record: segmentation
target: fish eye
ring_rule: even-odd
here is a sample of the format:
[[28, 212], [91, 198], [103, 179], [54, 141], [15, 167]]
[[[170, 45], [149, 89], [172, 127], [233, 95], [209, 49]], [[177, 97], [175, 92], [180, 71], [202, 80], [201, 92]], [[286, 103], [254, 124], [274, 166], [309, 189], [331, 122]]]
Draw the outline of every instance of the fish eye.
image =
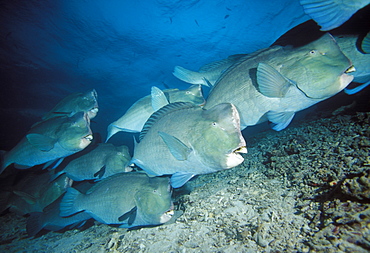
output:
[[317, 51], [316, 53], [316, 50], [312, 50], [308, 53], [311, 55], [316, 55]]
[[217, 123], [216, 122], [212, 122], [212, 126], [215, 126], [213, 127], [217, 126]]

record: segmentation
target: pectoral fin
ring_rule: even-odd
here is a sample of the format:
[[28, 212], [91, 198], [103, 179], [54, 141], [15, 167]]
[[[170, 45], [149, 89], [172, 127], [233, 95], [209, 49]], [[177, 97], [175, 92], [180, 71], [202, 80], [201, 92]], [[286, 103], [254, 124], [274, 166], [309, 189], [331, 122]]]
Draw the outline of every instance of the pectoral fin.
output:
[[158, 88], [154, 86], [151, 89], [151, 95], [152, 107], [154, 111], [156, 111], [168, 104], [170, 104], [169, 103], [163, 91]]
[[53, 160], [48, 162], [44, 164], [43, 168], [42, 168], [43, 170], [50, 167], [50, 170], [55, 169], [57, 167], [63, 162], [64, 158], [60, 158], [60, 159]]
[[129, 226], [131, 226], [135, 220], [136, 218], [137, 212], [137, 208], [136, 206], [134, 207], [128, 212], [119, 217], [118, 220], [122, 222], [126, 220], [128, 220], [127, 222]]
[[367, 54], [370, 54], [370, 32], [368, 33], [367, 34], [363, 40], [361, 46], [362, 50]]
[[178, 188], [182, 186], [193, 177], [195, 176], [194, 174], [183, 172], [176, 172], [176, 173], [172, 175], [170, 180], [172, 188]]
[[259, 91], [265, 96], [273, 98], [280, 98], [284, 97], [291, 84], [288, 79], [287, 79], [276, 70], [272, 67], [270, 65], [263, 63], [259, 63], [258, 67], [257, 68], [257, 80]]
[[268, 119], [273, 123], [272, 129], [278, 131], [280, 131], [284, 129], [289, 125], [293, 118], [295, 114], [295, 112], [277, 112], [269, 111], [267, 114]]
[[175, 137], [164, 132], [159, 131], [158, 133], [165, 143], [169, 149], [171, 153], [177, 160], [182, 161], [186, 160], [188, 156], [191, 151], [192, 150], [185, 145], [185, 144]]
[[357, 88], [348, 89], [350, 88], [345, 88], [344, 91], [346, 94], [351, 95], [355, 94], [362, 90], [368, 86], [370, 85], [370, 81], [369, 81], [365, 83], [356, 87]]
[[28, 134], [26, 137], [30, 144], [42, 151], [47, 152], [51, 150], [54, 146], [55, 141], [54, 139], [47, 136], [45, 136], [41, 134], [31, 133], [32, 134]]
[[96, 177], [94, 178], [98, 178], [95, 180], [100, 180], [103, 176], [104, 175], [106, 170], [106, 166], [104, 166], [92, 176]]
[[17, 164], [15, 162], [14, 166], [15, 168], [20, 169], [28, 169], [32, 167], [32, 166]]

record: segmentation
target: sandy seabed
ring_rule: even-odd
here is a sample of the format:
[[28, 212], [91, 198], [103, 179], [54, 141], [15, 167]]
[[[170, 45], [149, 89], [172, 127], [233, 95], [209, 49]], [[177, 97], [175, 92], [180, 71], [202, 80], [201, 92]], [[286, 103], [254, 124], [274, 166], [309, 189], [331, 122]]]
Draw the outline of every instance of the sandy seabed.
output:
[[0, 252], [7, 252], [250, 252], [370, 252], [370, 112], [347, 112], [347, 108], [343, 107], [325, 117], [322, 114], [308, 117], [280, 132], [266, 131], [250, 137], [246, 136], [248, 149], [244, 163], [238, 167], [212, 174], [199, 176], [174, 192], [174, 200], [177, 213], [182, 213], [176, 220], [162, 226], [142, 228], [131, 230], [110, 226], [96, 222], [84, 227], [60, 232], [47, 232], [35, 238], [28, 238], [26, 231], [26, 218], [10, 213], [0, 216], [1, 228]]

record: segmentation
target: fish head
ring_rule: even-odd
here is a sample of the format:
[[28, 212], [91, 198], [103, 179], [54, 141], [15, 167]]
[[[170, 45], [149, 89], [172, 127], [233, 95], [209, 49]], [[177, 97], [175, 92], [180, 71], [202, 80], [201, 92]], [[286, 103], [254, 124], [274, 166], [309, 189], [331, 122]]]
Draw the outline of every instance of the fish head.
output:
[[73, 151], [80, 151], [86, 147], [92, 142], [93, 138], [92, 132], [90, 128], [90, 120], [87, 114], [88, 113], [80, 112], [74, 115], [67, 120], [60, 128], [57, 134], [58, 136], [58, 141], [61, 146], [66, 150]]
[[173, 209], [174, 207], [171, 199], [172, 189], [170, 183], [169, 178], [165, 177], [153, 177], [148, 180], [148, 184], [144, 185], [135, 195], [135, 202], [139, 212], [142, 220], [147, 224], [162, 224], [170, 220], [174, 213]]
[[302, 91], [307, 97], [315, 99], [324, 99], [332, 96], [344, 89], [353, 79], [352, 77], [346, 74], [353, 70], [351, 62], [343, 53], [332, 36], [327, 33], [319, 39], [302, 47], [295, 49], [293, 49], [299, 58], [295, 64], [291, 66], [291, 72], [289, 76], [296, 84], [298, 89]]
[[205, 104], [205, 100], [202, 93], [201, 85], [200, 84], [196, 84], [191, 86], [187, 89], [185, 90], [180, 90], [176, 91], [171, 94], [169, 94], [171, 103], [176, 102], [188, 102], [201, 106]]
[[116, 151], [115, 155], [117, 162], [117, 164], [119, 164], [127, 169], [128, 169], [129, 162], [131, 159], [131, 157], [127, 146], [123, 145], [121, 146], [116, 147]]
[[98, 111], [97, 93], [95, 89], [94, 89], [91, 91], [87, 92], [80, 97], [77, 102], [77, 105], [78, 111], [82, 111], [87, 112], [88, 117], [91, 119], [95, 117], [97, 115]]
[[246, 143], [241, 133], [240, 126], [240, 117], [237, 109], [233, 104], [227, 103], [222, 103], [207, 110], [202, 110], [202, 115], [204, 120], [201, 132], [201, 136], [194, 145], [196, 150], [201, 150], [202, 158], [205, 162], [205, 163], [211, 167], [231, 168], [236, 166], [243, 162], [244, 160], [240, 153], [247, 153]]

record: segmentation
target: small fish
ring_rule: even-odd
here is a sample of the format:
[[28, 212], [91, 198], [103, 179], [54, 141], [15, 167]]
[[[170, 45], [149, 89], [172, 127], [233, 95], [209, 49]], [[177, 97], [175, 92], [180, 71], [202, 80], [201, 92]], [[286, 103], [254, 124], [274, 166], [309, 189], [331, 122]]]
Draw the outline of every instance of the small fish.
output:
[[90, 121], [86, 113], [80, 112], [71, 117], [66, 116], [58, 117], [54, 117], [44, 121], [35, 124], [28, 133], [13, 149], [4, 154], [0, 174], [5, 168], [14, 163], [16, 168], [23, 169], [29, 168], [36, 165], [42, 164], [68, 156], [82, 150], [90, 144], [92, 140], [92, 133], [90, 127]]
[[158, 87], [153, 86], [151, 91], [151, 95], [142, 98], [133, 104], [122, 117], [112, 123], [108, 126], [108, 130], [107, 141], [115, 134], [120, 131], [124, 131], [128, 132], [137, 133], [141, 131], [145, 123], [148, 119], [153, 113], [169, 103], [180, 102], [189, 102], [193, 103], [197, 105], [203, 105], [205, 102], [200, 85], [191, 85], [187, 90], [170, 89], [162, 91]]
[[69, 162], [67, 166], [62, 170], [57, 173], [54, 177], [55, 178], [64, 173], [70, 178], [75, 181], [99, 179], [99, 180], [118, 173], [122, 172], [126, 172], [130, 171], [129, 162], [131, 159], [128, 148], [127, 146], [115, 146], [109, 143], [99, 143], [97, 147], [92, 150], [88, 153]]
[[70, 95], [66, 97], [62, 100], [49, 112], [43, 116], [42, 120], [45, 120], [62, 115], [66, 115], [70, 117], [79, 112], [85, 112], [90, 119], [93, 119], [97, 114], [98, 112], [97, 93], [94, 88], [93, 90], [85, 93], [75, 93]]
[[146, 123], [140, 135], [140, 142], [135, 145], [134, 153], [132, 161], [151, 176], [172, 175], [171, 180], [172, 187], [177, 188], [182, 186], [195, 175], [210, 173], [234, 167], [242, 163], [244, 159], [239, 153], [246, 153], [245, 142], [240, 131], [239, 119], [239, 115], [235, 106], [229, 103], [225, 103], [217, 105], [212, 108], [205, 110], [200, 107], [190, 103], [177, 102], [167, 105], [152, 115]]
[[238, 54], [236, 55], [232, 55], [225, 59], [209, 63], [201, 67], [198, 72], [189, 70], [184, 68], [180, 66], [175, 66], [174, 70], [173, 75], [179, 79], [185, 82], [193, 84], [200, 84], [206, 86], [213, 86], [217, 80], [226, 70], [228, 68], [232, 65], [238, 61], [247, 54]]
[[209, 109], [220, 103], [232, 103], [238, 108], [242, 129], [268, 120], [273, 123], [273, 129], [279, 131], [287, 127], [293, 118], [296, 112], [307, 108], [336, 94], [344, 89], [354, 78], [346, 73], [354, 70], [351, 62], [342, 52], [331, 35], [327, 34], [319, 39], [302, 47], [293, 48], [276, 46], [260, 50], [249, 55], [227, 69], [218, 80], [208, 96], [204, 109]]
[[162, 224], [170, 220], [173, 214], [173, 205], [171, 199], [171, 190], [168, 178], [160, 177], [150, 178], [143, 173], [120, 173], [104, 179], [98, 182], [84, 194], [73, 188], [68, 188], [67, 192], [62, 199], [60, 207], [60, 214], [62, 217], [69, 216], [82, 211], [86, 212], [99, 222], [106, 224], [113, 224], [128, 228], [139, 226], [157, 225]]
[[303, 7], [306, 14], [308, 15], [320, 25], [322, 31], [328, 31], [338, 27], [348, 20], [352, 15], [362, 8], [369, 4], [370, 4], [370, 0], [300, 0], [300, 3]]

